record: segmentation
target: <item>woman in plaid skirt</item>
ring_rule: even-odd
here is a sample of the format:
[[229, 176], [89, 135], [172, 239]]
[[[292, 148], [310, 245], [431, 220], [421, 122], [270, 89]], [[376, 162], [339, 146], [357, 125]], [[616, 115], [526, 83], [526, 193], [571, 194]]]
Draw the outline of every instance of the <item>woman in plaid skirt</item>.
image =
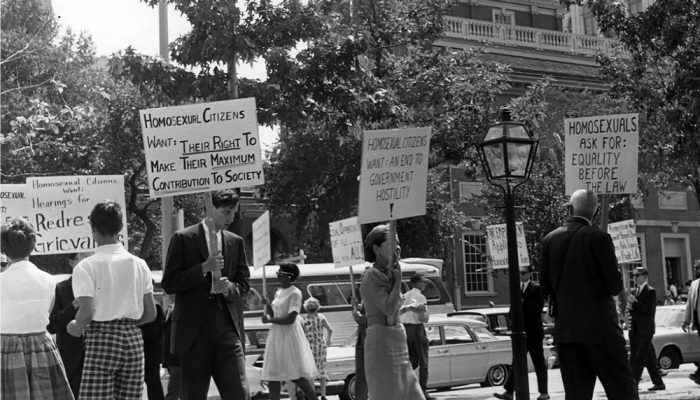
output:
[[2, 249], [10, 260], [10, 267], [0, 275], [0, 289], [1, 383], [0, 398], [10, 400], [56, 399], [61, 400], [74, 398], [70, 388], [63, 364], [54, 341], [46, 331], [55, 288], [54, 280], [51, 275], [38, 269], [28, 258], [36, 243], [34, 228], [25, 219], [17, 218], [3, 225], [0, 234]]

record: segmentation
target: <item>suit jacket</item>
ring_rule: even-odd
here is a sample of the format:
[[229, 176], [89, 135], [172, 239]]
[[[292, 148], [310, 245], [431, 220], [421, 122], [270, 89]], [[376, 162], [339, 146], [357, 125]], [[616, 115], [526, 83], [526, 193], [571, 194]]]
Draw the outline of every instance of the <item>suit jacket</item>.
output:
[[700, 306], [698, 302], [700, 295], [700, 278], [694, 280], [691, 284], [688, 294], [688, 299], [685, 312], [684, 321], [689, 327], [694, 327], [700, 332], [700, 322], [697, 318], [700, 313]]
[[656, 290], [647, 283], [644, 288], [636, 297], [637, 301], [632, 304], [630, 308], [631, 322], [630, 335], [651, 336], [655, 333], [655, 315], [657, 296]]
[[623, 287], [622, 275], [618, 267], [611, 236], [596, 227], [590, 226], [585, 219], [578, 217], [570, 217], [565, 225], [549, 233], [542, 241], [542, 295], [554, 297], [557, 308], [555, 319], [555, 343], [626, 343], [618, 322], [618, 314], [613, 296], [618, 294]]
[[[172, 316], [171, 351], [174, 355], [183, 355], [191, 346], [204, 320], [209, 302], [209, 294], [211, 286], [211, 274], [204, 276], [202, 265], [209, 255], [203, 224], [199, 223], [174, 233], [170, 243], [161, 285], [165, 292], [176, 295], [174, 311]], [[245, 253], [243, 238], [228, 231], [223, 231], [222, 248], [224, 259], [224, 268], [221, 274], [237, 285], [238, 292], [224, 301], [232, 319], [239, 338], [244, 338], [243, 297], [250, 287], [249, 280], [250, 273]]]
[[539, 283], [532, 281], [530, 281], [523, 294], [521, 292], [522, 300], [524, 327], [528, 340], [532, 338], [542, 341], [544, 337], [544, 329], [542, 319], [542, 313], [544, 306], [544, 300], [541, 294], [541, 287]]
[[77, 310], [72, 304], [74, 297], [72, 289], [72, 276], [67, 279], [56, 284], [55, 297], [53, 307], [50, 313], [49, 320], [47, 327], [48, 332], [56, 335], [57, 346], [63, 361], [66, 372], [69, 377], [76, 375], [80, 378], [81, 373], [84, 361], [84, 346], [81, 338], [72, 336], [67, 332], [66, 328], [69, 322], [75, 318]]

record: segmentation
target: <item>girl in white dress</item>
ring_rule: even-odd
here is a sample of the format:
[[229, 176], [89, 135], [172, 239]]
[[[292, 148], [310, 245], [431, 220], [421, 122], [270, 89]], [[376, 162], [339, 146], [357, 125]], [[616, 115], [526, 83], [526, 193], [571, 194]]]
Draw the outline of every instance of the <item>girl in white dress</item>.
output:
[[308, 399], [317, 399], [312, 381], [317, 374], [314, 357], [304, 332], [300, 318], [297, 318], [302, 306], [302, 292], [291, 283], [298, 278], [300, 273], [297, 265], [292, 263], [284, 263], [279, 266], [277, 277], [282, 287], [276, 291], [274, 299], [270, 305], [266, 300], [266, 310], [261, 322], [272, 324], [269, 332], [264, 355], [264, 362], [262, 374], [262, 379], [268, 382], [270, 400], [280, 400], [280, 389], [282, 381], [293, 382], [302, 390]]

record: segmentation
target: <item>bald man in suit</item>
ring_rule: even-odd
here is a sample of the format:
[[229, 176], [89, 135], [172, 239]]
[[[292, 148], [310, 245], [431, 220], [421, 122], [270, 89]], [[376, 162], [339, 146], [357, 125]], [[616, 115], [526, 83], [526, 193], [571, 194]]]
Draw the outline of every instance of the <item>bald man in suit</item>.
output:
[[622, 275], [618, 267], [611, 236], [591, 224], [598, 211], [598, 201], [594, 192], [586, 190], [578, 190], [573, 193], [567, 206], [570, 216], [565, 225], [549, 233], [542, 241], [542, 275], [541, 284], [543, 295], [555, 304], [555, 330], [554, 340], [557, 345], [561, 368], [561, 373], [567, 400], [592, 399], [596, 378], [600, 379], [609, 400], [638, 400], [637, 386], [629, 364], [623, 333], [618, 323], [618, 314], [613, 296], [618, 295], [623, 287]]

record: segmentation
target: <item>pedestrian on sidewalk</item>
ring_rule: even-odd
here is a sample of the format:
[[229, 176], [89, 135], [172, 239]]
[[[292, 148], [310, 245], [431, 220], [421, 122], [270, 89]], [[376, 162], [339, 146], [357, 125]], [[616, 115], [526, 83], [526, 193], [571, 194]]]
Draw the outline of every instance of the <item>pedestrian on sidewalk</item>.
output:
[[647, 390], [652, 391], [666, 390], [661, 376], [654, 347], [652, 341], [655, 331], [655, 316], [657, 296], [656, 291], [648, 282], [648, 272], [646, 268], [638, 267], [633, 272], [635, 283], [637, 287], [633, 294], [629, 294], [628, 301], [629, 312], [631, 316], [631, 327], [629, 331], [630, 351], [630, 362], [633, 374], [638, 385], [645, 365], [654, 385]]
[[573, 193], [567, 206], [570, 216], [565, 225], [549, 233], [542, 241], [542, 294], [553, 302], [553, 315], [555, 319], [555, 330], [554, 341], [557, 346], [560, 362], [560, 370], [567, 400], [592, 400], [596, 379], [600, 380], [610, 400], [635, 400], [639, 398], [636, 383], [631, 370], [615, 303], [613, 297], [619, 294], [623, 287], [622, 275], [618, 267], [612, 240], [609, 234], [592, 225], [592, 221], [598, 212], [598, 201], [595, 192], [581, 189]]
[[119, 241], [123, 223], [123, 214], [119, 204], [111, 200], [102, 200], [94, 207], [89, 217], [93, 238], [98, 246], [93, 255], [80, 261], [73, 271], [73, 292], [78, 301], [78, 311], [75, 318], [67, 326], [67, 332], [76, 337], [83, 335], [86, 353], [79, 397], [87, 399], [102, 399], [111, 398], [141, 400], [144, 380], [144, 362], [143, 341], [139, 325], [154, 321], [156, 314], [150, 270], [144, 260], [129, 253]]
[[211, 192], [211, 200], [205, 216], [201, 222], [177, 231], [171, 238], [162, 279], [163, 291], [175, 295], [175, 307], [171, 322], [171, 353], [178, 357], [181, 370], [183, 397], [189, 400], [206, 400], [212, 377], [223, 400], [249, 398], [247, 379], [245, 372], [243, 299], [250, 288], [249, 279], [250, 275], [243, 238], [227, 230], [233, 222], [239, 206], [239, 197], [233, 189], [223, 189]]
[[[67, 332], [67, 325], [75, 318], [78, 308], [78, 302], [74, 297], [72, 285], [72, 277], [69, 278], [56, 284], [54, 304], [49, 317], [49, 323], [47, 327], [48, 332], [56, 335], [57, 346], [64, 364], [67, 376], [73, 393], [75, 398], [79, 399], [79, 389], [82, 376], [85, 353], [82, 337], [74, 337]], [[73, 253], [68, 256], [68, 262], [73, 270], [80, 260], [88, 255], [83, 253]]]
[[19, 217], [3, 224], [0, 233], [1, 250], [8, 256], [9, 266], [0, 276], [0, 399], [52, 400], [70, 400], [74, 399], [62, 361], [55, 343], [46, 330], [55, 289], [54, 278], [29, 261], [29, 256], [36, 245], [36, 232], [29, 222]]
[[[313, 297], [309, 297], [304, 303], [304, 308], [308, 314], [303, 318], [303, 327], [314, 357], [318, 375], [316, 376], [320, 383], [320, 395], [321, 400], [326, 400], [326, 388], [327, 378], [325, 368], [327, 357], [327, 347], [331, 345], [331, 338], [333, 330], [325, 316], [318, 312], [321, 308], [319, 300]], [[328, 332], [324, 336], [324, 330]]]
[[[547, 365], [544, 356], [543, 344], [544, 336], [544, 327], [542, 319], [542, 311], [544, 307], [544, 299], [541, 292], [540, 284], [531, 280], [533, 270], [535, 269], [531, 266], [520, 267], [521, 295], [524, 325], [526, 336], [526, 347], [534, 366], [536, 374], [539, 394], [536, 400], [549, 400], [548, 387], [548, 376]], [[504, 400], [513, 400], [515, 387], [514, 384], [514, 373], [509, 373], [506, 381], [504, 385], [505, 392], [501, 394], [494, 392], [494, 397]]]
[[429, 360], [429, 344], [424, 324], [428, 322], [429, 318], [429, 314], [427, 308], [427, 298], [421, 293], [425, 290], [426, 284], [426, 280], [421, 274], [415, 273], [410, 280], [411, 289], [404, 294], [404, 299], [403, 304], [400, 309], [401, 320], [406, 331], [407, 339], [407, 345], [409, 353], [409, 358], [413, 369], [419, 368], [419, 382], [425, 396], [426, 400], [433, 400], [434, 398], [427, 393], [428, 372]]
[[[688, 331], [689, 327], [693, 327], [700, 336], [700, 260], [695, 260], [694, 267], [695, 280], [691, 284], [688, 295], [688, 301], [686, 305], [684, 320], [682, 324], [682, 328], [684, 332]], [[700, 365], [693, 374], [688, 375], [696, 384], [700, 385]]]
[[364, 368], [364, 342], [366, 341], [367, 319], [363, 304], [358, 304], [356, 298], [352, 297], [351, 301], [352, 305], [352, 312], [353, 318], [358, 325], [357, 332], [357, 338], [355, 346], [355, 400], [368, 400], [368, 391], [365, 371]]
[[297, 265], [293, 263], [281, 263], [277, 272], [277, 278], [281, 285], [275, 292], [275, 297], [271, 303], [266, 303], [265, 311], [262, 317], [262, 323], [272, 323], [269, 333], [263, 357], [262, 379], [268, 382], [270, 400], [280, 400], [281, 382], [294, 382], [303, 392], [308, 400], [317, 400], [313, 383], [313, 378], [318, 375], [314, 358], [312, 351], [303, 329], [301, 321], [298, 315], [302, 307], [302, 291], [292, 284], [300, 276], [300, 271]]

